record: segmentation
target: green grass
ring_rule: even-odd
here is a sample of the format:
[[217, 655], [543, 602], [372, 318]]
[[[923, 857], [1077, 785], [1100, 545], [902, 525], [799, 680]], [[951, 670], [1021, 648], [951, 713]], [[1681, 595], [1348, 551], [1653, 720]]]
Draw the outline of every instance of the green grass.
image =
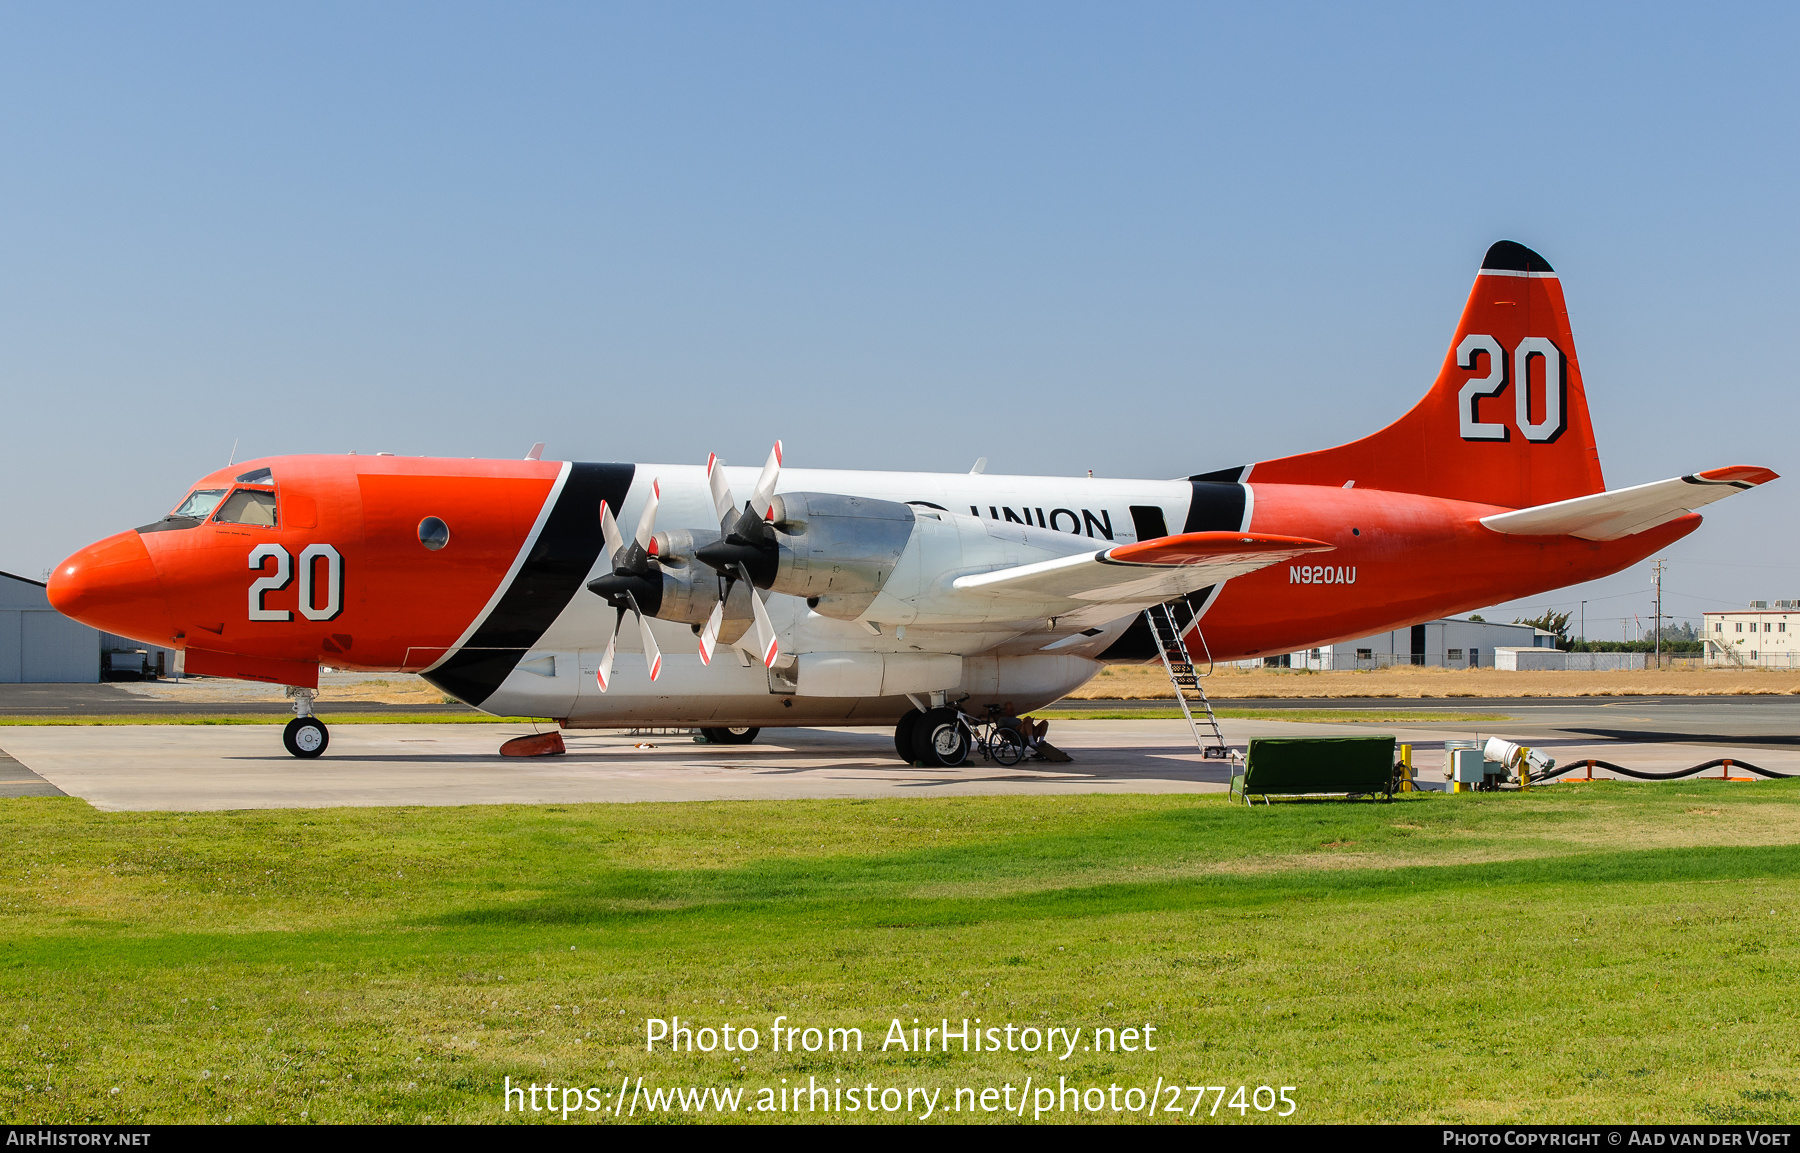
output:
[[[1513, 717], [1496, 713], [1405, 710], [1291, 709], [1264, 708], [1258, 709], [1215, 708], [1214, 712], [1220, 719], [1249, 719], [1320, 723], [1482, 723], [1510, 721]], [[1181, 719], [1183, 715], [1178, 708], [1157, 708], [1085, 709], [1046, 709], [1033, 711], [1030, 716], [1041, 719], [1088, 720], [1108, 720]]]
[[[290, 712], [261, 714], [128, 714], [112, 715], [0, 716], [0, 726], [103, 726], [126, 725], [284, 725], [293, 718]], [[340, 713], [325, 711], [317, 714], [330, 724], [384, 724], [443, 723], [447, 724], [526, 723], [555, 723], [542, 718], [502, 717], [479, 713]]]
[[[1509, 716], [1496, 713], [1389, 710], [1302, 709], [1215, 709], [1217, 716], [1227, 719], [1254, 719], [1330, 723], [1482, 723], [1512, 720]], [[193, 725], [284, 725], [292, 716], [287, 711], [255, 714], [218, 714], [198, 713], [168, 714], [60, 715], [0, 716], [0, 726]], [[327, 710], [318, 714], [330, 724], [497, 723], [555, 723], [547, 718], [501, 717], [475, 712], [441, 713], [338, 713]], [[1102, 710], [1035, 710], [1030, 716], [1047, 719], [1181, 719], [1178, 708], [1127, 708]]]
[[[1800, 1007], [1791, 984], [1800, 956], [1800, 781], [1749, 785], [1689, 782], [1656, 785], [1562, 784], [1521, 794], [1411, 795], [1390, 805], [1298, 803], [1250, 810], [1191, 794], [260, 811], [204, 814], [100, 813], [74, 798], [0, 800], [0, 1109], [7, 1121], [501, 1121], [501, 1080], [607, 1087], [628, 1075], [654, 1085], [778, 1086], [782, 1080], [949, 1087], [1035, 1083], [1296, 1086], [1297, 1121], [1793, 1121], [1800, 1113]], [[1072, 1026], [1156, 1024], [1156, 1054], [879, 1053], [880, 1039], [891, 1018]], [[741, 1068], [723, 1054], [644, 1054], [645, 1017], [758, 1027], [766, 1040]], [[860, 1055], [770, 1053], [766, 1036], [776, 1014], [795, 1024], [861, 1026], [869, 1048]]]

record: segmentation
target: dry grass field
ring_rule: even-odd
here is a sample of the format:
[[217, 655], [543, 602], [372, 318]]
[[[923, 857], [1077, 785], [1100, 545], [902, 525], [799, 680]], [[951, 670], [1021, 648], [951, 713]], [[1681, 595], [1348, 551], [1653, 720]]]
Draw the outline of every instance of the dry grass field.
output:
[[[1522, 672], [1402, 666], [1378, 670], [1330, 672], [1292, 670], [1219, 668], [1204, 684], [1210, 698], [1480, 698], [1630, 696], [1800, 695], [1800, 670], [1675, 669], [1622, 672]], [[1161, 664], [1111, 666], [1069, 697], [1080, 699], [1165, 699], [1173, 696]]]
[[[318, 700], [327, 703], [352, 702], [415, 705], [453, 703], [445, 694], [416, 675], [399, 673], [377, 674], [338, 671], [321, 674]], [[278, 686], [219, 678], [190, 677], [180, 682], [127, 683], [120, 686], [132, 692], [155, 699], [187, 702], [199, 705], [208, 704], [285, 701], [282, 688]]]
[[[1685, 668], [1634, 672], [1520, 672], [1400, 666], [1378, 670], [1333, 672], [1291, 670], [1219, 668], [1206, 682], [1207, 694], [1215, 700], [1254, 698], [1360, 698], [1389, 699], [1647, 696], [1800, 695], [1800, 671]], [[414, 675], [337, 672], [321, 677], [320, 700], [328, 703], [445, 704], [443, 693]], [[1069, 695], [1075, 699], [1173, 699], [1162, 665], [1109, 665], [1093, 680]], [[199, 704], [283, 700], [279, 687], [226, 680], [192, 679], [178, 686], [154, 683], [129, 687], [150, 696]]]

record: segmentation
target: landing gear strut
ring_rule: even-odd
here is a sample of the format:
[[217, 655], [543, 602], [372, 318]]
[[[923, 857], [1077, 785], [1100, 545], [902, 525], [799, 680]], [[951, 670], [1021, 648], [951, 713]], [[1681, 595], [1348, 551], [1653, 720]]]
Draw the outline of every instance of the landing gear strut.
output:
[[283, 733], [283, 743], [289, 753], [295, 757], [308, 759], [317, 757], [325, 751], [329, 740], [328, 729], [312, 712], [312, 703], [316, 695], [316, 689], [291, 686], [286, 689], [287, 695], [293, 699], [295, 716], [286, 726]]

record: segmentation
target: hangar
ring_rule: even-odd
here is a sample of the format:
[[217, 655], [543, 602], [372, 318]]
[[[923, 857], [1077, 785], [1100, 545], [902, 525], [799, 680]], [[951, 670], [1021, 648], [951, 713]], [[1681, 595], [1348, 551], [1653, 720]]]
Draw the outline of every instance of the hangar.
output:
[[156, 675], [172, 668], [173, 652], [102, 632], [63, 615], [50, 606], [44, 583], [0, 571], [0, 683], [95, 683], [113, 669], [131, 669], [137, 676]]
[[1320, 670], [1371, 669], [1402, 665], [1463, 668], [1495, 667], [1497, 649], [1555, 649], [1556, 634], [1531, 625], [1451, 619], [1440, 619], [1363, 638], [1292, 653], [1284, 667]]

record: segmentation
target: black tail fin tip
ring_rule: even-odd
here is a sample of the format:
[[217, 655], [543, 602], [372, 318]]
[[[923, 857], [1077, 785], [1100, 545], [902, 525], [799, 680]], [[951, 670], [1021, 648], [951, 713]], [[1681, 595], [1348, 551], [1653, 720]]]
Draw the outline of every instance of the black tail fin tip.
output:
[[1503, 240], [1493, 244], [1487, 252], [1481, 266], [1483, 270], [1530, 272], [1553, 272], [1554, 270], [1542, 256], [1529, 248], [1515, 242]]

